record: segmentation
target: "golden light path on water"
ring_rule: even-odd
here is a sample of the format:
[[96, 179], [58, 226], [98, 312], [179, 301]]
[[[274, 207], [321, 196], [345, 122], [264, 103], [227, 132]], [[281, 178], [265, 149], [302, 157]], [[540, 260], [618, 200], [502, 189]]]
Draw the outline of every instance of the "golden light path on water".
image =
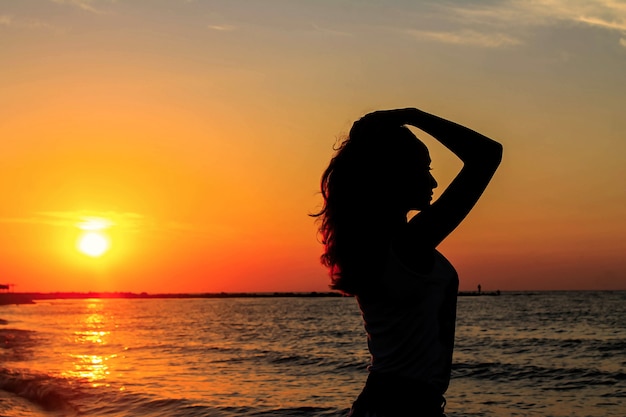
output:
[[[231, 326], [241, 312], [229, 311], [212, 325], [202, 309], [186, 315], [193, 317], [183, 332], [179, 322], [181, 316], [175, 314], [162, 316], [161, 306], [154, 311], [154, 303], [142, 300], [114, 300], [93, 298], [86, 300], [73, 300], [68, 303], [75, 314], [61, 325], [67, 332], [65, 338], [66, 342], [56, 348], [52, 355], [60, 355], [64, 358], [56, 371], [46, 365], [48, 371], [59, 375], [70, 382], [79, 381], [99, 392], [104, 389], [123, 391], [140, 386], [143, 394], [174, 398], [211, 395], [213, 406], [247, 406], [261, 398], [268, 398], [280, 391], [280, 398], [307, 398], [309, 387], [300, 383], [289, 383], [279, 386], [263, 386], [269, 375], [276, 371], [253, 367], [248, 361], [232, 360], [232, 350], [238, 351], [238, 355], [254, 357], [266, 350], [256, 342], [236, 343], [230, 339]], [[197, 358], [189, 353], [199, 351], [211, 358], [211, 371], [201, 377], [197, 375]], [[179, 308], [191, 304], [214, 308], [216, 303], [204, 300], [182, 303], [176, 299], [165, 304]], [[151, 306], [150, 320], [146, 321], [145, 310], [138, 314], [143, 304]], [[171, 372], [172, 365], [179, 367], [176, 373]], [[232, 372], [242, 376], [233, 380]], [[161, 352], [154, 357], [148, 352]], [[205, 331], [193, 331], [203, 327]], [[254, 325], [260, 330], [264, 326]]]
[[[72, 367], [61, 374], [65, 377], [81, 379], [89, 381], [93, 387], [110, 385], [105, 381], [110, 374], [108, 363], [110, 359], [117, 357], [117, 354], [104, 355], [84, 353], [73, 353], [68, 355], [71, 359]], [[101, 346], [106, 345], [112, 333], [106, 327], [105, 318], [101, 311], [101, 300], [92, 300], [87, 306], [88, 312], [84, 320], [80, 323], [81, 329], [74, 332], [74, 344], [83, 345], [86, 351], [94, 350], [92, 345]]]

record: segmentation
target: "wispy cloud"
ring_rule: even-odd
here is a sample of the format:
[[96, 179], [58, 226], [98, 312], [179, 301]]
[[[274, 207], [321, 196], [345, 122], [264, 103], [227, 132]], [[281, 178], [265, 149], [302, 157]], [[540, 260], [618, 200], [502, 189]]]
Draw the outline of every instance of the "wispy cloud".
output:
[[[499, 3], [491, 3], [487, 5], [478, 5], [466, 3], [461, 5], [439, 4], [437, 8], [439, 14], [462, 28], [456, 31], [446, 32], [432, 32], [430, 39], [445, 42], [462, 43], [461, 39], [470, 32], [470, 38], [466, 43], [489, 47], [510, 45], [524, 43], [519, 39], [520, 35], [515, 36], [510, 33], [523, 33], [524, 28], [562, 24], [578, 25], [602, 29], [618, 33], [620, 37], [619, 43], [624, 46], [623, 40], [626, 36], [626, 3], [614, 0], [506, 0]], [[490, 42], [489, 39], [496, 39], [500, 37], [501, 41]]]
[[51, 25], [40, 20], [36, 19], [16, 18], [15, 16], [7, 14], [2, 14], [0, 17], [0, 26], [8, 27], [12, 28], [35, 29], [49, 29], [54, 30], [55, 28]]
[[328, 35], [334, 36], [349, 37], [353, 36], [353, 34], [343, 31], [341, 31], [324, 27], [322, 27], [314, 23], [313, 22], [312, 26], [315, 31]]
[[12, 16], [3, 14], [4, 15], [0, 15], [0, 25], [5, 26], [11, 26], [13, 20]]
[[609, 29], [626, 30], [626, 3], [607, 0], [536, 0], [532, 1], [522, 0], [505, 0], [499, 3], [491, 3], [487, 5], [473, 5], [469, 3], [461, 6], [439, 5], [440, 11], [451, 14], [458, 21], [464, 21], [470, 24], [505, 25], [535, 25], [548, 24], [557, 20], [582, 23], [587, 25], [604, 27]]
[[567, 0], [543, 0], [532, 2], [526, 2], [517, 0], [517, 3], [522, 11], [528, 16], [533, 14], [538, 15], [542, 15], [548, 21], [554, 21], [569, 22], [573, 24], [597, 28], [617, 33], [620, 37], [619, 42], [620, 45], [626, 47], [623, 41], [626, 36], [626, 3], [621, 1], [609, 0], [581, 0], [577, 1]]
[[539, 14], [550, 18], [562, 20], [567, 20], [587, 25], [600, 27], [611, 30], [626, 31], [626, 3], [610, 0], [584, 0], [580, 1], [562, 0], [543, 0], [532, 2], [525, 2], [517, 0], [521, 10], [525, 10], [529, 13]]
[[596, 17], [590, 17], [582, 16], [577, 20], [581, 23], [591, 26], [599, 27], [605, 29], [626, 32], [626, 22], [622, 21], [610, 21], [606, 20]]
[[106, 211], [107, 212], [85, 211], [51, 211], [49, 212], [39, 212], [27, 217], [16, 217], [0, 218], [0, 223], [9, 223], [26, 224], [45, 225], [57, 227], [72, 228], [79, 228], [88, 223], [97, 221], [107, 225], [107, 227], [115, 227], [130, 230], [137, 230], [143, 228], [145, 223], [145, 217], [137, 213]]
[[208, 25], [207, 27], [212, 30], [217, 31], [227, 32], [228, 31], [232, 31], [236, 30], [236, 27], [232, 25], [224, 24], [220, 25]]
[[[494, 3], [487, 5], [440, 6], [445, 9], [445, 14], [451, 17], [456, 23], [469, 27], [478, 32], [488, 34], [495, 29], [507, 30], [507, 33], [529, 27], [547, 26], [557, 24], [566, 24], [593, 27], [619, 33], [621, 40], [626, 36], [626, 5], [623, 1], [609, 0], [506, 0], [500, 3]], [[507, 45], [510, 43], [504, 42], [500, 45]]]
[[105, 11], [94, 6], [96, 2], [95, 0], [52, 0], [54, 3], [72, 6], [88, 12], [99, 14], [105, 14]]
[[79, 210], [77, 211], [50, 211], [38, 212], [26, 217], [10, 217], [0, 218], [0, 224], [14, 224], [37, 225], [87, 230], [91, 228], [104, 229], [115, 229], [133, 232], [180, 232], [187, 233], [198, 230], [194, 225], [177, 221], [159, 220], [147, 217], [141, 214], [132, 212], [102, 211], [91, 211]]
[[511, 36], [501, 33], [485, 33], [472, 30], [450, 31], [434, 31], [408, 30], [405, 32], [416, 38], [436, 41], [444, 43], [475, 46], [491, 48], [496, 48], [506, 46], [517, 45], [524, 42]]

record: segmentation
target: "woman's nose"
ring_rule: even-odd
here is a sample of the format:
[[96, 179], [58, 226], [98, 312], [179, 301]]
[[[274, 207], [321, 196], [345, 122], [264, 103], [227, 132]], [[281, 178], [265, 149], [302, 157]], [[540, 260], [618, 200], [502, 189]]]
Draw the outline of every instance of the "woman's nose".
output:
[[431, 183], [432, 189], [437, 188], [438, 184], [436, 180], [432, 174], [430, 174]]

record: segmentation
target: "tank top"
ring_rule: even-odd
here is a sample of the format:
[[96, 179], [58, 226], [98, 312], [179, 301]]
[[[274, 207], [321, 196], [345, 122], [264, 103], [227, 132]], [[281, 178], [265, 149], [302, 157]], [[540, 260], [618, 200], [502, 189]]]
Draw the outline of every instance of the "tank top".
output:
[[436, 393], [444, 394], [449, 384], [454, 343], [458, 278], [456, 271], [443, 255], [436, 251], [433, 269], [427, 274], [416, 273], [404, 265], [392, 251], [390, 251], [380, 290], [374, 295], [356, 297], [361, 311], [367, 336], [368, 346], [371, 356], [370, 373], [393, 375], [409, 379], [432, 388]]

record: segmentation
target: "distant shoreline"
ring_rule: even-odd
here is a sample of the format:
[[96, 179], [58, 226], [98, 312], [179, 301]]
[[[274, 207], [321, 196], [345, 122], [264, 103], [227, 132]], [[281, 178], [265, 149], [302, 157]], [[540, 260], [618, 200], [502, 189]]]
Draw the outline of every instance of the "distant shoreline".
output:
[[[152, 294], [144, 292], [139, 293], [127, 292], [0, 292], [0, 305], [34, 304], [38, 300], [71, 299], [182, 299], [256, 298], [334, 298], [349, 297], [337, 292], [230, 292], [208, 293], [158, 293]], [[625, 290], [558, 290], [534, 291], [530, 290], [524, 291], [498, 291], [458, 291], [458, 297], [465, 297], [515, 295], [526, 296], [548, 292], [584, 292], [588, 291], [609, 292], [620, 292]]]
[[[213, 298], [299, 298], [346, 297], [338, 292], [314, 292], [230, 292], [208, 293], [160, 293], [152, 294], [144, 292], [140, 293], [126, 292], [28, 292], [21, 293], [15, 292], [0, 293], [0, 305], [21, 304], [31, 304], [38, 300], [69, 299], [190, 299]], [[501, 294], [499, 292], [459, 292], [458, 296], [496, 296]]]
[[47, 293], [39, 292], [26, 292], [22, 293], [13, 292], [9, 293], [0, 293], [0, 305], [15, 304], [30, 304], [37, 300], [70, 299], [182, 299], [215, 298], [259, 298], [312, 297], [343, 297], [341, 293], [333, 292], [236, 292], [228, 293], [224, 292], [214, 293], [161, 293], [151, 294], [143, 292], [142, 293], [124, 292], [51, 292]]

